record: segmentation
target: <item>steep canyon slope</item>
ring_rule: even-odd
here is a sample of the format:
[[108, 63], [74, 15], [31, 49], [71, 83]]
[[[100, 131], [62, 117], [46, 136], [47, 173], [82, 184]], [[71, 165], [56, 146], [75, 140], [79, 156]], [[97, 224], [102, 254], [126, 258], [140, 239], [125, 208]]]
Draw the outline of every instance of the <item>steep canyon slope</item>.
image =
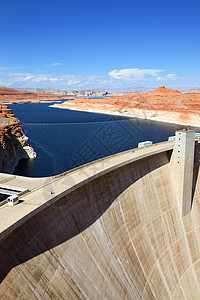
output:
[[36, 154], [33, 149], [30, 145], [28, 137], [25, 136], [23, 129], [19, 121], [8, 107], [4, 105], [0, 104], [0, 172], [11, 173], [13, 172], [20, 159], [25, 158], [35, 158]]

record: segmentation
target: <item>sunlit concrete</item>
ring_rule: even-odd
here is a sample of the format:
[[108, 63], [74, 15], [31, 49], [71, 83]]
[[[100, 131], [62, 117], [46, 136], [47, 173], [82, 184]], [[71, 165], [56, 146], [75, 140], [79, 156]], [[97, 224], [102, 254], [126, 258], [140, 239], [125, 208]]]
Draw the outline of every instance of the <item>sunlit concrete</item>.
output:
[[182, 212], [182, 216], [189, 214], [191, 209], [192, 195], [193, 173], [194, 156], [195, 138], [195, 132], [191, 130], [180, 130], [176, 132], [176, 136], [174, 152], [174, 179], [176, 183], [176, 193], [180, 204], [180, 208]]
[[139, 150], [126, 152], [103, 160], [55, 177], [29, 180], [0, 174], [0, 179], [6, 184], [17, 186], [21, 183], [24, 188], [29, 183], [30, 193], [21, 197], [22, 202], [14, 207], [1, 207], [0, 214], [0, 297], [6, 299], [161, 299], [200, 299], [200, 227], [199, 170], [200, 148], [198, 143], [195, 147], [195, 153], [192, 208], [189, 215], [182, 217], [177, 199], [174, 177], [173, 158], [174, 142], [167, 142]]

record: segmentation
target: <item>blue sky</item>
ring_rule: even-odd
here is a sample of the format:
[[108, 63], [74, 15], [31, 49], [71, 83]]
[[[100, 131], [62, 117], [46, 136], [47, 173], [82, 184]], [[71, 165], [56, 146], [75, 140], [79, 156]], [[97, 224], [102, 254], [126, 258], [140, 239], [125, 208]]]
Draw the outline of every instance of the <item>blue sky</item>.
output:
[[200, 2], [196, 0], [187, 1], [171, 0], [166, 1], [142, 0], [138, 1], [132, 0], [82, 1], [52, 0], [0, 0], [0, 7], [1, 14], [0, 21], [0, 85], [11, 87], [51, 87], [61, 89], [113, 88], [132, 87], [156, 87], [163, 85], [170, 87], [191, 86], [200, 86]]

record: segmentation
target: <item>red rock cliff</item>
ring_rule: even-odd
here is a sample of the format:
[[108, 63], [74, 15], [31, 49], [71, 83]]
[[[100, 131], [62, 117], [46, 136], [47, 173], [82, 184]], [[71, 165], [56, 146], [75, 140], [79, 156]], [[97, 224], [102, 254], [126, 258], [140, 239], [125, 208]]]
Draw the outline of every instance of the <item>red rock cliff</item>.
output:
[[28, 137], [25, 136], [23, 129], [19, 121], [8, 107], [0, 104], [0, 172], [11, 173], [13, 172], [20, 159], [25, 158], [34, 158], [36, 155], [33, 149], [30, 145]]
[[119, 96], [115, 96], [101, 99], [77, 98], [73, 100], [69, 100], [61, 104], [52, 105], [55, 107], [86, 111], [99, 112], [104, 113], [119, 114], [131, 117], [138, 117], [161, 121], [196, 126], [200, 126], [200, 93], [191, 93], [183, 94], [179, 91], [165, 88], [163, 85], [151, 93], [129, 94]]

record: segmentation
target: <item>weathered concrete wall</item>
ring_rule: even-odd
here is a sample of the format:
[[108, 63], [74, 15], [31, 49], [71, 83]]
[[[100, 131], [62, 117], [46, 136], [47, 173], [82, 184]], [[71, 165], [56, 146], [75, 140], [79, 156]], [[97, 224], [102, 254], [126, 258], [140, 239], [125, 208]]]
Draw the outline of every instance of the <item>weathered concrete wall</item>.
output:
[[169, 160], [169, 153], [164, 152], [119, 168], [88, 183], [46, 208], [28, 221], [0, 243], [0, 298], [5, 299], [147, 299], [200, 299], [200, 211], [198, 170], [199, 164], [199, 147], [196, 147], [196, 152], [194, 184], [195, 195], [192, 210], [190, 214], [182, 218], [176, 199], [172, 170]]

